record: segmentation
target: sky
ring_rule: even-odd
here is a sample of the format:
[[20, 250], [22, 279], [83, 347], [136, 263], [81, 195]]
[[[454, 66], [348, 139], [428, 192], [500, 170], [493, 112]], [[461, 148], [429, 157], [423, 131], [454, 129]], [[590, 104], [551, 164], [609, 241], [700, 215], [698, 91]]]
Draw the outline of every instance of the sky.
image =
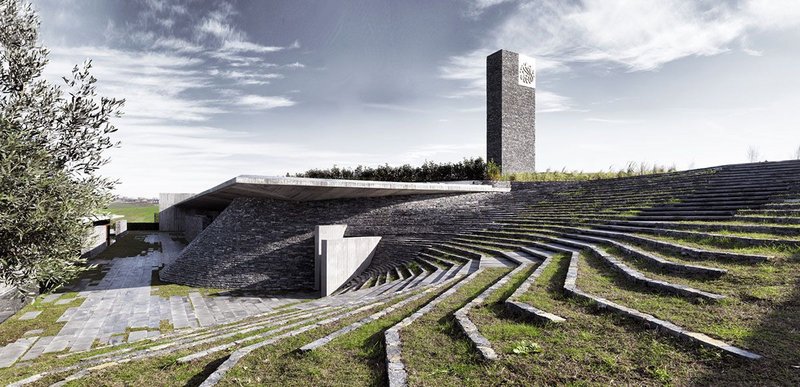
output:
[[537, 59], [536, 169], [597, 171], [622, 168], [632, 161], [687, 169], [747, 161], [749, 148], [757, 150], [760, 160], [794, 159], [800, 148], [800, 2], [793, 0], [520, 1], [502, 0], [238, 1], [32, 0], [41, 18], [40, 41], [51, 50], [45, 76], [57, 83], [75, 65], [91, 58], [100, 95], [125, 99], [124, 116], [114, 121], [120, 146], [108, 152], [111, 161], [100, 172], [119, 181], [117, 195], [155, 198], [159, 192], [200, 192], [240, 174], [283, 175], [315, 168], [413, 164], [459, 161], [467, 157], [486, 157], [485, 57], [501, 48], [519, 52]]

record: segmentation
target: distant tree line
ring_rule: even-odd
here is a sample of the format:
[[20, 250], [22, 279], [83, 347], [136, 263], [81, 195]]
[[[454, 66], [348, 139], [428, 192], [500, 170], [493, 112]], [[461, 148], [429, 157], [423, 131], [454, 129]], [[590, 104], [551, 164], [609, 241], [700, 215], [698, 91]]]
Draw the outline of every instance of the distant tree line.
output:
[[[428, 160], [422, 166], [414, 167], [408, 164], [396, 167], [392, 167], [387, 164], [373, 168], [360, 165], [353, 169], [349, 168], [341, 168], [335, 165], [329, 169], [312, 169], [302, 173], [296, 173], [294, 177], [360, 180], [387, 181], [416, 182], [475, 180], [487, 180], [487, 165], [481, 157], [476, 158], [465, 158], [462, 162], [452, 163], [436, 163]], [[287, 173], [287, 177], [292, 176]]]

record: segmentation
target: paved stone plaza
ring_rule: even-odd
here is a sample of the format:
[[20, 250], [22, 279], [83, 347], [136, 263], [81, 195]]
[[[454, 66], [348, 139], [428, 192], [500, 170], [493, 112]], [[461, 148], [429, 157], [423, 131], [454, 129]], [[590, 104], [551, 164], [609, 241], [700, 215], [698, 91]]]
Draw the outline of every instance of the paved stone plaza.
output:
[[[233, 322], [247, 317], [272, 311], [276, 307], [298, 301], [298, 297], [265, 298], [253, 297], [204, 296], [197, 292], [190, 292], [188, 297], [173, 296], [166, 298], [151, 295], [151, 281], [153, 272], [163, 264], [171, 263], [184, 246], [171, 238], [168, 233], [154, 233], [146, 236], [145, 241], [149, 243], [160, 243], [162, 250], [150, 250], [145, 255], [113, 259], [110, 263], [110, 269], [99, 283], [88, 285], [86, 290], [77, 293], [76, 298], [85, 299], [80, 306], [68, 308], [56, 322], [65, 323], [56, 336], [39, 336], [42, 332], [27, 332], [26, 336], [0, 349], [0, 367], [8, 367], [16, 361], [34, 360], [43, 353], [87, 351], [94, 346], [132, 342], [159, 336], [162, 322], [169, 323], [176, 329], [203, 327]], [[47, 295], [41, 302], [61, 305], [74, 302], [73, 294], [68, 293]], [[36, 319], [41, 312], [29, 312], [19, 316], [20, 320]]]

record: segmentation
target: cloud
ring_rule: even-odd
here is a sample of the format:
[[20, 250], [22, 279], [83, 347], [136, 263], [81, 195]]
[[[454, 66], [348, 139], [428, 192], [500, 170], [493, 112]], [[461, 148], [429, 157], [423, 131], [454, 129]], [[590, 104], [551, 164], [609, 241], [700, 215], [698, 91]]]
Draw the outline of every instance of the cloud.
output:
[[214, 101], [190, 97], [185, 94], [191, 90], [212, 87], [214, 81], [201, 70], [202, 60], [179, 55], [153, 52], [135, 52], [99, 47], [51, 48], [50, 62], [45, 70], [45, 76], [56, 84], [64, 83], [59, 78], [68, 74], [75, 64], [91, 58], [93, 63], [92, 74], [100, 80], [97, 84], [101, 95], [126, 99], [125, 116], [136, 119], [183, 121], [207, 121], [212, 115], [224, 112]]
[[610, 124], [619, 125], [628, 124], [641, 123], [641, 121], [637, 120], [614, 119], [603, 118], [599, 117], [591, 117], [584, 120], [590, 122], [594, 122], [606, 124]]
[[271, 96], [249, 95], [243, 95], [236, 100], [236, 104], [241, 106], [263, 110], [266, 109], [272, 109], [280, 107], [287, 107], [295, 105], [296, 102], [288, 98], [280, 96]]
[[424, 113], [428, 111], [416, 108], [398, 104], [378, 103], [364, 103], [363, 106], [367, 108], [393, 111], [411, 113]]
[[266, 53], [274, 52], [284, 50], [286, 47], [274, 46], [265, 46], [246, 41], [238, 40], [229, 40], [224, 42], [221, 48], [222, 51], [237, 52], [243, 52]]
[[124, 130], [114, 133], [114, 139], [121, 141], [122, 147], [110, 150], [112, 162], [103, 168], [103, 173], [109, 176], [122, 177], [121, 184], [115, 192], [122, 195], [156, 197], [159, 192], [199, 192], [240, 174], [280, 175], [287, 172], [303, 170], [313, 165], [341, 164], [347, 160], [380, 159], [379, 155], [350, 152], [339, 152], [327, 147], [322, 148], [301, 144], [278, 142], [256, 136], [252, 133], [230, 130], [212, 126], [157, 123], [133, 121], [123, 118]]
[[400, 158], [414, 164], [419, 164], [427, 160], [436, 160], [440, 162], [443, 160], [453, 160], [455, 155], [474, 154], [480, 153], [484, 148], [485, 144], [479, 143], [455, 143], [451, 144], [445, 144], [423, 145], [415, 147], [407, 151], [402, 153]]
[[225, 58], [235, 61], [240, 59], [236, 54], [248, 53], [255, 54], [273, 53], [282, 50], [300, 48], [300, 43], [296, 40], [289, 46], [262, 45], [249, 40], [246, 33], [235, 27], [230, 19], [236, 13], [229, 4], [223, 3], [220, 9], [209, 13], [196, 28], [200, 37], [211, 37], [216, 39], [220, 44], [218, 51], [218, 57]]
[[[709, 56], [728, 51], [733, 43], [738, 43], [744, 52], [753, 55], [761, 54], [743, 43], [752, 31], [800, 27], [800, 3], [789, 0], [749, 0], [735, 3], [689, 0], [664, 0], [656, 4], [638, 1], [585, 0], [578, 2], [566, 2], [558, 0], [516, 1], [515, 8], [491, 31], [478, 48], [460, 55], [451, 56], [440, 69], [441, 78], [461, 81], [462, 86], [447, 96], [457, 98], [483, 96], [485, 87], [485, 57], [500, 48], [508, 49], [536, 57], [538, 71], [542, 73], [557, 73], [567, 71], [576, 64], [589, 64], [621, 68], [627, 71], [653, 71], [670, 62], [691, 56]], [[480, 11], [506, 1], [496, 0], [475, 0], [468, 4], [467, 9]], [[563, 99], [551, 94], [552, 109], [557, 110], [564, 106]]]
[[284, 78], [284, 75], [277, 73], [265, 73], [241, 71], [237, 69], [231, 70], [224, 70], [213, 69], [209, 70], [209, 75], [223, 77], [232, 80], [239, 85], [265, 85], [270, 83], [270, 80]]
[[196, 53], [202, 51], [203, 47], [199, 45], [192, 42], [186, 40], [173, 37], [162, 37], [157, 39], [152, 43], [151, 47], [154, 49], [160, 49], [176, 51], [186, 53]]
[[512, 2], [514, 0], [475, 0], [470, 2], [469, 6], [467, 10], [467, 15], [472, 17], [476, 17], [481, 15], [485, 10], [494, 6], [504, 3]]
[[536, 109], [537, 113], [546, 113], [561, 112], [573, 110], [571, 103], [571, 99], [568, 97], [544, 90], [536, 90]]
[[[482, 44], [482, 49], [471, 52], [469, 56], [486, 55], [499, 48], [505, 48], [537, 56], [537, 67], [542, 65], [539, 61], [550, 61], [549, 67], [567, 66], [577, 62], [603, 63], [620, 66], [630, 71], [643, 71], [654, 70], [669, 62], [686, 57], [715, 55], [728, 50], [730, 44], [746, 37], [751, 31], [795, 27], [800, 26], [800, 3], [790, 0], [749, 0], [736, 3], [689, 0], [664, 0], [657, 4], [633, 1], [589, 0], [573, 3], [551, 0], [531, 2], [519, 1], [515, 11], [509, 14]], [[448, 66], [463, 65], [466, 60], [454, 56]], [[472, 8], [487, 4], [486, 0], [472, 2]], [[466, 72], [465, 68], [450, 71]]]

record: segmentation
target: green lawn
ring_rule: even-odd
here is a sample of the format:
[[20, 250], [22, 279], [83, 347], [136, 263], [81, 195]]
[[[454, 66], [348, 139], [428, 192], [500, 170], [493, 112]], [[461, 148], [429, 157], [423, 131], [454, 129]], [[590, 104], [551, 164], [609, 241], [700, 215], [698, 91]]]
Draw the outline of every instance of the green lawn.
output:
[[104, 211], [117, 215], [122, 215], [129, 222], [154, 222], [154, 214], [158, 212], [158, 204], [136, 203], [120, 203], [116, 202], [110, 204]]

